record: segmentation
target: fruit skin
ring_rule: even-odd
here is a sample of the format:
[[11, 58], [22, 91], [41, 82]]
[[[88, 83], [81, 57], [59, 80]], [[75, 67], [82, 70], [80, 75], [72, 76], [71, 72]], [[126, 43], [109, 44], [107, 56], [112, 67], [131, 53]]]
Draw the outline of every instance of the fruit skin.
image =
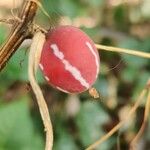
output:
[[40, 63], [40, 67], [43, 72], [46, 79], [49, 83], [49, 84], [58, 89], [64, 92], [69, 93], [79, 93], [84, 91], [90, 88], [95, 81], [98, 75], [100, 66], [100, 61], [98, 52], [94, 44], [94, 43], [84, 32], [77, 28], [72, 26], [60, 26], [48, 32], [47, 37], [42, 50]]

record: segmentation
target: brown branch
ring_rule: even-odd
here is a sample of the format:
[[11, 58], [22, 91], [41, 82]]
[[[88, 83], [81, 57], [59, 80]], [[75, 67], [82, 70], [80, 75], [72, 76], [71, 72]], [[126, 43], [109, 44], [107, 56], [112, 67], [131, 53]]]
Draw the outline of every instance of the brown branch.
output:
[[31, 28], [34, 17], [36, 13], [37, 8], [37, 4], [36, 3], [31, 1], [25, 0], [22, 7], [18, 17], [20, 20], [19, 22], [15, 22], [12, 27], [11, 33], [10, 34], [4, 45], [0, 48], [0, 71], [2, 70], [7, 62], [11, 57], [13, 54], [25, 39], [33, 37], [32, 36]]

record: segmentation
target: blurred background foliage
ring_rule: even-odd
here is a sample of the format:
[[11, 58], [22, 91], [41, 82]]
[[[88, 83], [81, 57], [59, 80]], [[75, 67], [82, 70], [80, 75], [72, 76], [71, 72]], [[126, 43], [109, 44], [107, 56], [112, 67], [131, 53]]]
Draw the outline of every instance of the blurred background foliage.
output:
[[[101, 96], [100, 100], [95, 100], [86, 92], [76, 95], [69, 95], [56, 90], [49, 86], [45, 81], [39, 70], [38, 78], [49, 108], [52, 119], [54, 131], [54, 150], [77, 150], [85, 148], [109, 131], [119, 121], [124, 118], [138, 96], [139, 93], [143, 88], [150, 76], [150, 60], [129, 55], [99, 51], [101, 60], [100, 74], [94, 86], [99, 91]], [[97, 43], [139, 50], [141, 51], [150, 52], [150, 0], [60, 0], [43, 0], [42, 4], [44, 8], [50, 15], [50, 20], [39, 9], [36, 19], [38, 23], [47, 29], [60, 25], [73, 25], [81, 28]], [[44, 144], [45, 136], [43, 130], [43, 126], [35, 98], [28, 81], [27, 71], [28, 50], [31, 40], [25, 42], [13, 56], [5, 68], [0, 74], [0, 150], [40, 150], [44, 149]], [[140, 108], [130, 121], [126, 123], [125, 127], [96, 149], [99, 150], [115, 150], [120, 147], [121, 150], [125, 150], [129, 148], [129, 144], [135, 135], [139, 128], [143, 119], [144, 106], [142, 103]], [[22, 0], [8, 0], [0, 2], [0, 18], [8, 18], [12, 17], [10, 10], [13, 7], [16, 14]], [[150, 146], [150, 123], [140, 142], [140, 150], [148, 150]], [[10, 26], [0, 23], [0, 45], [4, 42], [10, 31]]]

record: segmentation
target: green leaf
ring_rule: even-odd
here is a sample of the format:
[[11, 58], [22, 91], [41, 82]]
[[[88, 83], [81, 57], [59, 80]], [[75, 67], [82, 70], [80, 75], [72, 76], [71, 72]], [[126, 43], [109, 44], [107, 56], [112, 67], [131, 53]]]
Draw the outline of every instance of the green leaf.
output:
[[139, 44], [141, 44], [141, 50], [146, 52], [150, 52], [150, 37], [147, 38], [143, 40], [145, 41], [141, 41], [143, 42]]
[[55, 127], [56, 137], [57, 137], [54, 144], [54, 150], [76, 150], [78, 149], [73, 138], [73, 136], [71, 136], [71, 133], [70, 135], [68, 131], [67, 131], [65, 123], [59, 118], [59, 119], [57, 118]]
[[[68, 133], [64, 131], [65, 132], [61, 132], [62, 135], [58, 136], [57, 139], [56, 143], [54, 145], [54, 150], [76, 150], [77, 148], [74, 141], [73, 140], [73, 139]], [[63, 131], [63, 128], [62, 129]]]
[[133, 91], [133, 97], [132, 95], [133, 98], [132, 99], [136, 101], [138, 96], [139, 96], [139, 94], [145, 86], [150, 77], [150, 72], [143, 71], [143, 73], [141, 70], [140, 75], [141, 76], [137, 76], [137, 80], [135, 89]]
[[[147, 64], [148, 60], [148, 59], [138, 57], [124, 54], [122, 54], [123, 59], [125, 63], [129, 66], [133, 68], [138, 68], [142, 67]], [[124, 41], [119, 44], [119, 47], [127, 48], [139, 51], [142, 51], [143, 47], [142, 49], [143, 46], [141, 42], [131, 38], [129, 39], [128, 39]], [[147, 48], [146, 45], [145, 47]]]
[[87, 34], [88, 34], [89, 37], [94, 39], [94, 36], [98, 33], [100, 29], [98, 28], [90, 28], [82, 27], [81, 29]]
[[95, 86], [97, 90], [105, 97], [107, 97], [108, 93], [108, 89], [107, 91], [108, 87], [108, 81], [104, 78], [107, 76], [103, 77], [102, 75], [99, 75], [99, 77], [96, 81], [94, 85], [94, 88]]
[[127, 7], [126, 9], [125, 5], [121, 5], [117, 6], [114, 10], [114, 17], [115, 23], [118, 28], [122, 30], [127, 30], [128, 27], [127, 22], [128, 22], [127, 15], [126, 11], [127, 13]]
[[108, 115], [103, 109], [97, 102], [91, 102], [87, 101], [89, 102], [84, 102], [81, 107], [80, 111], [77, 116], [76, 121], [77, 126], [79, 131], [79, 137], [83, 145], [86, 146], [97, 140], [98, 138], [104, 134], [104, 131], [102, 129], [102, 125], [108, 121], [109, 120], [109, 116]]
[[102, 0], [83, 0], [86, 2], [91, 6], [100, 6], [106, 1]]
[[[10, 60], [7, 65], [4, 69], [0, 76], [0, 80], [1, 84], [7, 85], [7, 86], [13, 82], [17, 80], [24, 81], [28, 81], [28, 54], [26, 54], [25, 49], [20, 49], [16, 51], [16, 52]], [[38, 71], [37, 76], [37, 78], [39, 82], [43, 82], [44, 81], [42, 75], [40, 71]]]
[[28, 78], [27, 68], [28, 66], [28, 62], [27, 60], [28, 56], [29, 55], [25, 54], [25, 49], [20, 49], [16, 51], [16, 52], [10, 60], [4, 70], [1, 75], [1, 78], [2, 80], [5, 76], [6, 81], [5, 79], [6, 82], [10, 80], [10, 81], [13, 80], [25, 80], [25, 82]]
[[73, 17], [77, 16], [78, 12], [78, 8], [77, 4], [73, 1], [67, 0], [63, 1], [65, 0], [60, 0], [60, 6], [59, 6], [61, 11], [62, 11], [64, 15], [71, 17]]
[[0, 129], [0, 150], [42, 150], [43, 148], [43, 141], [39, 134], [35, 133], [34, 132], [33, 124], [30, 116], [29, 109], [29, 104], [27, 100], [25, 99], [21, 99], [21, 100], [13, 102], [9, 104], [4, 104], [0, 106], [0, 122], [1, 120]]
[[127, 82], [131, 82], [131, 83], [137, 79], [137, 75], [139, 71], [139, 70], [133, 67], [129, 67], [125, 68], [121, 73], [121, 76], [123, 80]]

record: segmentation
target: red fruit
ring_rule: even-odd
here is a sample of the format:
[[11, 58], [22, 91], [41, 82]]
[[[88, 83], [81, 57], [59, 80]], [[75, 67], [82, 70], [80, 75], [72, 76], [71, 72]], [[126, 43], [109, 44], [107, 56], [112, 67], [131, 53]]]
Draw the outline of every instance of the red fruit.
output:
[[61, 26], [57, 28], [52, 30], [48, 33], [47, 38], [44, 44], [41, 56], [40, 65], [40, 67], [44, 74], [47, 81], [54, 87], [64, 92], [71, 93], [75, 93], [82, 92], [90, 88], [91, 86], [95, 81], [98, 75], [99, 71], [99, 56], [96, 48], [92, 40], [83, 32], [79, 29], [75, 27], [71, 26]]

